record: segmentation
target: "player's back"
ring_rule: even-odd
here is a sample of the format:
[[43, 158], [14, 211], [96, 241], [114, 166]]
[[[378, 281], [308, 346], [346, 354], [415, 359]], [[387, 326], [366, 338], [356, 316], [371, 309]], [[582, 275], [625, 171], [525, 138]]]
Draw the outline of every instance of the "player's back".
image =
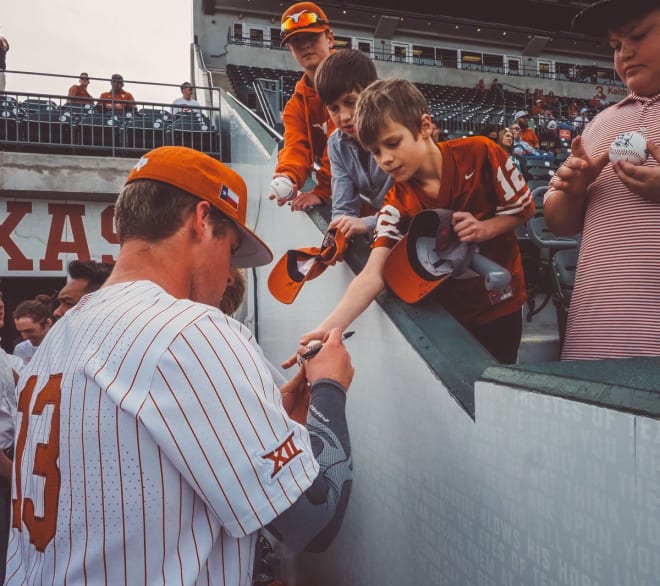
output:
[[[255, 530], [246, 524], [236, 528], [224, 519], [221, 496], [206, 499], [205, 486], [194, 485], [194, 475], [186, 476], [186, 458], [193, 469], [205, 453], [183, 450], [176, 467], [172, 462], [179, 438], [195, 433], [187, 429], [167, 429], [170, 420], [163, 415], [161, 424], [143, 425], [143, 419], [158, 421], [158, 409], [180, 408], [186, 416], [194, 407], [174, 404], [180, 399], [176, 392], [155, 401], [149, 396], [163, 355], [180, 332], [215, 313], [221, 320], [232, 321], [207, 306], [175, 299], [151, 282], [117, 284], [85, 298], [56, 324], [19, 381], [16, 493], [14, 520], [8, 556], [7, 583], [58, 583], [161, 584], [169, 580], [189, 584], [199, 583], [244, 584], [252, 558], [253, 537], [241, 537]], [[226, 335], [239, 328], [228, 325]], [[244, 521], [238, 512], [236, 524]]]

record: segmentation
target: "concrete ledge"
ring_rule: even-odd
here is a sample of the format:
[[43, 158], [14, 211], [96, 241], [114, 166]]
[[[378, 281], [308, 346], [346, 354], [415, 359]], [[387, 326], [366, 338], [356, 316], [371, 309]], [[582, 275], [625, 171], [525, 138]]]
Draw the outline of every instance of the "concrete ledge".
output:
[[51, 199], [83, 197], [87, 198], [96, 196], [100, 199], [115, 198], [135, 161], [129, 158], [95, 157], [13, 152], [0, 152], [0, 196], [32, 199], [47, 197]]

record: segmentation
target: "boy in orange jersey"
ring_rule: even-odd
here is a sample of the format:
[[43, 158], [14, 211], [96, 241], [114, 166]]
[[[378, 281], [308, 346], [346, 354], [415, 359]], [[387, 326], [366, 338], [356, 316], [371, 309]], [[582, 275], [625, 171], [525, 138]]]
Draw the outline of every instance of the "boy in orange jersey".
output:
[[[290, 52], [305, 72], [296, 85], [292, 96], [285, 106], [282, 116], [284, 127], [284, 145], [279, 154], [274, 177], [286, 176], [294, 185], [294, 194], [291, 204], [292, 211], [305, 210], [330, 200], [330, 167], [326, 152], [327, 135], [334, 130], [334, 126], [314, 87], [314, 78], [317, 67], [331, 53], [334, 43], [334, 36], [326, 15], [317, 5], [311, 2], [300, 2], [289, 7], [283, 14], [281, 20], [281, 44], [286, 44]], [[316, 172], [316, 184], [310, 192], [300, 192], [318, 158], [321, 166]], [[276, 195], [271, 192], [270, 199], [275, 199]], [[286, 201], [278, 200], [278, 204], [283, 205]]]
[[333, 327], [344, 329], [365, 309], [384, 287], [384, 269], [390, 251], [406, 233], [414, 216], [422, 210], [442, 208], [452, 210], [452, 227], [460, 242], [478, 243], [481, 254], [506, 268], [511, 274], [511, 296], [491, 301], [482, 278], [475, 273], [448, 280], [438, 291], [443, 306], [501, 363], [515, 363], [522, 331], [522, 307], [526, 299], [526, 294], [520, 253], [514, 230], [534, 214], [534, 206], [528, 186], [505, 152], [494, 142], [484, 136], [435, 143], [432, 138], [432, 123], [425, 98], [410, 81], [394, 79], [374, 82], [361, 93], [356, 106], [355, 119], [359, 142], [372, 153], [378, 163], [395, 181], [379, 212], [371, 254], [362, 272], [353, 280], [339, 304], [315, 330], [303, 336], [302, 340], [321, 339]]

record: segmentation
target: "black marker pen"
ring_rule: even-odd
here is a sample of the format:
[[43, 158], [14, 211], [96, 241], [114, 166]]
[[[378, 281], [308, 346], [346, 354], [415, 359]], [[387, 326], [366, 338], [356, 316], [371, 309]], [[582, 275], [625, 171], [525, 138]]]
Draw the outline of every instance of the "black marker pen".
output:
[[[323, 343], [317, 342], [314, 346], [301, 355], [299, 356], [304, 360], [308, 359], [316, 355], [321, 349], [323, 347]], [[342, 336], [342, 340], [346, 340], [356, 333], [353, 331], [346, 331]]]

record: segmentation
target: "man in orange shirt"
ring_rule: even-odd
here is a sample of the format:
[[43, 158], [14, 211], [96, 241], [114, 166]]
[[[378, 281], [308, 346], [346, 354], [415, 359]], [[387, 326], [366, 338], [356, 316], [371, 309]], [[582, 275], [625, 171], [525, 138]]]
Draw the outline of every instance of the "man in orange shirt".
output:
[[[314, 87], [314, 78], [317, 67], [331, 53], [334, 43], [334, 36], [326, 15], [317, 5], [311, 2], [300, 2], [288, 8], [283, 14], [281, 20], [281, 44], [286, 44], [290, 52], [305, 72], [296, 85], [292, 96], [285, 106], [282, 116], [284, 127], [284, 146], [280, 151], [274, 177], [285, 176], [294, 184], [296, 193], [291, 202], [292, 211], [305, 210], [330, 200], [330, 167], [326, 149], [327, 136], [334, 130], [334, 126]], [[316, 159], [320, 159], [320, 167], [316, 172], [316, 184], [310, 192], [300, 192], [314, 166]], [[275, 199], [276, 195], [271, 193], [270, 198]], [[279, 205], [286, 203], [278, 201]]]
[[122, 74], [113, 74], [111, 78], [111, 90], [101, 94], [99, 98], [98, 107], [103, 111], [109, 111], [113, 110], [117, 112], [130, 111], [135, 108], [135, 100], [132, 94], [123, 89], [124, 83]]
[[74, 85], [69, 88], [68, 93], [69, 98], [67, 101], [68, 104], [92, 104], [93, 98], [89, 93], [87, 89], [90, 82], [88, 74], [84, 72], [79, 75], [79, 84]]
[[533, 129], [529, 127], [529, 112], [522, 110], [514, 113], [514, 124], [518, 124], [520, 127], [520, 138], [536, 149], [539, 149], [540, 145], [539, 138]]

